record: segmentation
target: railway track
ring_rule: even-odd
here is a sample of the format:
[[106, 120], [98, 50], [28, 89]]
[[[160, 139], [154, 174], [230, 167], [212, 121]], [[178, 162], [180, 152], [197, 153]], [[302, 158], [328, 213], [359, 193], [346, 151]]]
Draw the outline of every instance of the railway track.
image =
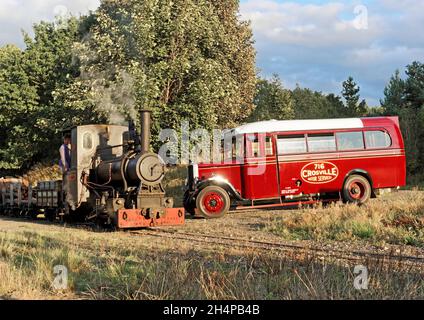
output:
[[424, 271], [424, 256], [415, 256], [399, 254], [395, 254], [392, 252], [385, 253], [362, 250], [346, 250], [334, 248], [325, 248], [314, 246], [299, 244], [293, 244], [281, 242], [268, 242], [214, 235], [199, 233], [192, 233], [159, 229], [149, 229], [141, 231], [131, 231], [132, 234], [179, 240], [184, 241], [188, 241], [194, 244], [202, 244], [217, 245], [234, 248], [234, 247], [272, 252], [291, 253], [318, 258], [331, 258], [344, 261], [362, 261], [371, 260], [386, 263], [390, 265], [395, 264], [407, 265], [418, 268]]
[[[296, 244], [284, 242], [270, 242], [253, 240], [244, 238], [207, 234], [199, 232], [187, 232], [153, 228], [142, 230], [126, 231], [132, 235], [143, 236], [149, 236], [157, 238], [163, 238], [189, 242], [194, 245], [223, 246], [229, 248], [239, 248], [255, 250], [263, 252], [291, 254], [294, 255], [321, 259], [328, 258], [344, 261], [352, 261], [357, 262], [370, 260], [382, 262], [391, 265], [395, 264], [406, 265], [418, 268], [419, 270], [424, 271], [424, 256], [415, 256], [396, 253], [392, 251], [388, 252], [380, 252], [361, 250], [340, 249], [331, 247], [319, 247], [306, 244]], [[87, 229], [92, 229], [96, 226], [91, 223], [80, 223], [71, 225], [76, 228]]]

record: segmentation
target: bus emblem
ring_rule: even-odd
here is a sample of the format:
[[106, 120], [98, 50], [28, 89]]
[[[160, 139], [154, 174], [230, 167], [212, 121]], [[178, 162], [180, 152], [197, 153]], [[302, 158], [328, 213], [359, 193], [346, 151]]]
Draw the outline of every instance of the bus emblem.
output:
[[337, 179], [339, 175], [339, 170], [337, 166], [332, 163], [328, 162], [313, 162], [308, 164], [302, 168], [301, 173], [302, 180], [308, 183], [315, 184], [322, 184], [329, 183]]

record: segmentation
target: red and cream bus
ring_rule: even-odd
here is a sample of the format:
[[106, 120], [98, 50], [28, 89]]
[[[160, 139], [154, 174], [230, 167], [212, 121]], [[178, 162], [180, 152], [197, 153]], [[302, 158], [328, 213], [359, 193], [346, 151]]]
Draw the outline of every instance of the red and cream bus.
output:
[[223, 162], [210, 164], [202, 163], [189, 166], [187, 190], [184, 201], [186, 210], [193, 214], [198, 214], [208, 218], [220, 218], [232, 208], [249, 207], [260, 208], [314, 203], [318, 201], [339, 200], [361, 204], [378, 195], [380, 189], [398, 188], [406, 185], [406, 164], [404, 143], [397, 117], [380, 117], [376, 118], [279, 121], [268, 121], [248, 124], [232, 130], [223, 140], [223, 145], [231, 144], [230, 148], [223, 148]]

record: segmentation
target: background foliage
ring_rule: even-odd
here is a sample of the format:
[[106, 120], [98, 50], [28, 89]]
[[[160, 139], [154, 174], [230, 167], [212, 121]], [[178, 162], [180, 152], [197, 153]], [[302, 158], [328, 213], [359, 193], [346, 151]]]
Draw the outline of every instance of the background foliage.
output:
[[239, 0], [103, 0], [98, 10], [86, 16], [72, 17], [65, 21], [43, 22], [34, 25], [34, 37], [24, 34], [26, 46], [24, 50], [10, 44], [0, 49], [0, 170], [25, 170], [36, 162], [44, 159], [55, 161], [63, 129], [76, 125], [107, 122], [121, 124], [131, 119], [137, 120], [140, 108], [149, 108], [154, 114], [154, 147], [158, 148], [157, 135], [161, 128], [180, 128], [182, 120], [189, 120], [192, 128], [229, 128], [246, 122], [273, 119], [310, 119], [389, 115], [399, 116], [406, 142], [409, 175], [420, 175], [424, 169], [424, 65], [416, 61], [407, 66], [404, 75], [397, 70], [388, 83], [380, 106], [368, 107], [360, 95], [360, 88], [352, 77], [341, 83], [339, 94], [326, 94], [298, 86], [293, 90], [286, 89], [277, 75], [267, 79], [257, 77], [253, 36], [249, 23], [239, 20]]

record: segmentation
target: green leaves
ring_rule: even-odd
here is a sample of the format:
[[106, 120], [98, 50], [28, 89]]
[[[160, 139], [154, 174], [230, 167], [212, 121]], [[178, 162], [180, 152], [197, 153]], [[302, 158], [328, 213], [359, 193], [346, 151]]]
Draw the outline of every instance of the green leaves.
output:
[[407, 164], [408, 174], [413, 175], [420, 173], [424, 170], [424, 114], [424, 64], [418, 62], [414, 62], [406, 67], [406, 80], [402, 79], [398, 70], [394, 73], [384, 91], [384, 98], [381, 102], [382, 107], [385, 114], [394, 116], [397, 115], [400, 117], [401, 126], [406, 146]]
[[99, 77], [105, 92], [112, 88], [111, 94], [116, 97], [115, 91], [121, 91], [119, 84], [119, 74], [125, 73], [132, 78], [133, 86], [124, 88], [134, 95], [134, 110], [128, 113], [128, 106], [118, 99], [109, 104], [94, 103], [96, 109], [118, 110], [121, 115], [137, 117], [139, 109], [146, 108], [154, 111], [157, 132], [161, 128], [179, 128], [182, 120], [186, 119], [190, 120], [192, 127], [203, 127], [207, 129], [234, 126], [246, 119], [252, 111], [256, 77], [254, 63], [255, 57], [250, 26], [238, 20], [238, 3], [230, 9], [216, 5], [216, 1], [204, 0], [147, 0], [143, 1], [127, 0], [103, 1], [95, 16], [95, 22], [90, 30], [90, 37], [83, 42], [80, 53], [84, 77], [80, 77], [82, 82], [88, 85], [91, 96], [96, 90], [93, 85]]
[[18, 166], [21, 159], [20, 154], [25, 157], [34, 155], [30, 147], [33, 141], [30, 134], [26, 129], [26, 125], [31, 126], [32, 117], [37, 107], [37, 95], [35, 87], [31, 86], [30, 81], [23, 67], [25, 57], [23, 52], [18, 48], [14, 46], [6, 46], [0, 49], [0, 128], [1, 132], [0, 145], [0, 168], [4, 167], [11, 168]]
[[[22, 51], [15, 47], [5, 47], [0, 50], [0, 129], [6, 132], [0, 140], [1, 167], [19, 168], [35, 159], [57, 157], [55, 149], [46, 153], [45, 145], [59, 145], [61, 137], [60, 131], [69, 126], [103, 122], [121, 123], [130, 118], [137, 120], [139, 110], [143, 108], [152, 109], [155, 119], [154, 139], [161, 128], [179, 128], [182, 120], [188, 119], [192, 127], [217, 128], [232, 127], [244, 121], [252, 112], [256, 81], [255, 64], [255, 54], [250, 25], [238, 20], [238, 0], [225, 1], [209, 0], [103, 0], [98, 10], [88, 16], [79, 18], [73, 17], [60, 23], [40, 22], [34, 26], [34, 38], [24, 34], [27, 49]], [[25, 123], [23, 131], [15, 125]]]
[[342, 83], [343, 87], [342, 94], [346, 102], [346, 108], [347, 116], [355, 117], [358, 116], [365, 116], [367, 113], [367, 106], [365, 100], [360, 101], [360, 88], [351, 76], [345, 82]]
[[254, 101], [256, 108], [251, 116], [249, 120], [253, 122], [273, 119], [278, 120], [286, 120], [293, 119], [295, 115], [294, 104], [290, 91], [284, 88], [278, 76], [274, 75], [270, 81], [262, 79], [258, 80], [256, 97]]

